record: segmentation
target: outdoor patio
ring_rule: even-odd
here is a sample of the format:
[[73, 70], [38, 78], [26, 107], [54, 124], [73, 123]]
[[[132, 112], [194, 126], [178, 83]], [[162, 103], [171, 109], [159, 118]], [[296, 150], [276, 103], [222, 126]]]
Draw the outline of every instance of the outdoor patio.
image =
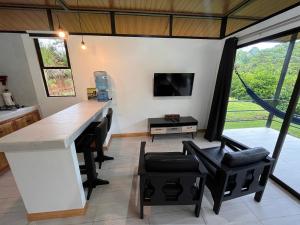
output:
[[[300, 153], [300, 139], [297, 138], [290, 135], [287, 135], [280, 155], [274, 173], [274, 175], [280, 179], [295, 190], [300, 192]], [[224, 135], [234, 139], [251, 147], [263, 147], [270, 151], [270, 156], [271, 156], [275, 146], [279, 133], [280, 132], [271, 128], [261, 127], [259, 128], [248, 128], [232, 129], [228, 129], [224, 130]]]

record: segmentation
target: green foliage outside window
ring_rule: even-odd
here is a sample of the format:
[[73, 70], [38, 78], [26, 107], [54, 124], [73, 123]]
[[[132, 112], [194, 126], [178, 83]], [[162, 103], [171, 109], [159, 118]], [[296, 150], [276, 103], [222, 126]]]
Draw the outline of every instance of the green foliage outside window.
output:
[[39, 48], [40, 52], [38, 52], [42, 61], [41, 65], [48, 96], [54, 97], [57, 96], [75, 96], [75, 90], [73, 82], [72, 72], [70, 66], [67, 55], [66, 44], [65, 46], [64, 40], [55, 38], [39, 38], [37, 41]]

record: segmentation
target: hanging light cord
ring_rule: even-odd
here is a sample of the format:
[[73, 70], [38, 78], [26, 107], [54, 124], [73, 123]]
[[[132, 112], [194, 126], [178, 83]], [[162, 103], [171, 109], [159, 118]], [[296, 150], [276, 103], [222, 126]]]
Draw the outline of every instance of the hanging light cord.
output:
[[79, 11], [79, 0], [77, 0], [77, 12], [78, 18], [80, 29], [82, 36], [82, 41], [83, 43], [83, 39], [82, 28], [81, 19]]

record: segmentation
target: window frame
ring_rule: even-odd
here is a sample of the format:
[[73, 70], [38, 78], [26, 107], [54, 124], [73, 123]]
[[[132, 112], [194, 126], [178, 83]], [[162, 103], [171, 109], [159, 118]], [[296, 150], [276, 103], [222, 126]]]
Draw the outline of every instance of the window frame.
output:
[[[73, 75], [70, 61], [69, 56], [68, 48], [67, 45], [66, 40], [63, 39], [64, 46], [65, 48], [67, 63], [69, 65], [65, 66], [45, 66], [44, 63], [41, 52], [41, 50], [38, 38], [45, 39], [58, 39], [62, 40], [61, 38], [50, 36], [46, 36], [48, 37], [38, 37], [34, 38], [34, 42], [37, 54], [40, 67], [42, 75], [44, 86], [47, 96], [48, 97], [76, 97], [76, 92]], [[44, 71], [44, 69], [70, 69], [71, 71], [72, 78], [72, 82], [74, 89], [74, 95], [68, 95], [54, 96], [49, 94], [49, 92], [45, 74]]]

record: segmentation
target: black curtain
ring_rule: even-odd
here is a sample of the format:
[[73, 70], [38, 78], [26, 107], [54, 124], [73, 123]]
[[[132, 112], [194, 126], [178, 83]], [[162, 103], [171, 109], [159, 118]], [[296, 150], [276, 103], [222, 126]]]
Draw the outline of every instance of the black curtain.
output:
[[224, 127], [228, 102], [230, 91], [233, 70], [235, 58], [238, 39], [234, 37], [235, 38], [230, 38], [226, 40], [223, 50], [222, 57], [220, 63], [216, 82], [213, 99], [211, 107], [207, 129], [204, 137], [209, 141], [220, 140]]

